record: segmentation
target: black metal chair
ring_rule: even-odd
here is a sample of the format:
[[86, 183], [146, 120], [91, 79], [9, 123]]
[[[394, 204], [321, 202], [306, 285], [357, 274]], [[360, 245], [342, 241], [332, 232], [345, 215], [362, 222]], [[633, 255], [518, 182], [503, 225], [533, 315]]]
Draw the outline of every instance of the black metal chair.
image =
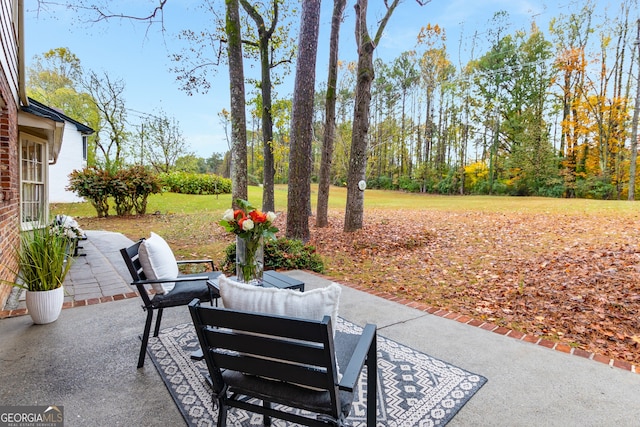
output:
[[[355, 386], [365, 364], [367, 368], [367, 426], [375, 426], [376, 414], [377, 363], [376, 358], [376, 325], [367, 324], [360, 336], [337, 332], [334, 341], [330, 315], [318, 321], [202, 306], [197, 299], [188, 305], [209, 372], [213, 403], [218, 405], [219, 412], [217, 426], [226, 426], [227, 410], [232, 407], [263, 414], [265, 425], [270, 425], [270, 416], [308, 426], [343, 426], [352, 406]], [[310, 416], [274, 408], [273, 403], [312, 412]], [[337, 366], [344, 369], [340, 381]]]
[[[147, 280], [139, 260], [139, 248], [144, 239], [141, 239], [133, 245], [119, 250], [132, 277], [132, 285], [136, 286], [139, 294], [143, 301], [143, 310], [147, 311], [147, 315], [137, 367], [141, 368], [144, 364], [154, 310], [158, 311], [155, 324], [154, 337], [158, 336], [164, 308], [188, 305], [195, 297], [205, 301], [216, 302], [220, 295], [216, 289], [207, 285], [208, 280], [218, 277], [221, 273], [215, 270], [214, 262], [208, 259], [198, 260], [179, 260], [177, 264], [194, 264], [205, 263], [209, 264], [212, 271], [201, 273], [180, 275], [174, 278]], [[151, 284], [175, 282], [174, 288], [166, 294], [152, 294], [149, 289]]]

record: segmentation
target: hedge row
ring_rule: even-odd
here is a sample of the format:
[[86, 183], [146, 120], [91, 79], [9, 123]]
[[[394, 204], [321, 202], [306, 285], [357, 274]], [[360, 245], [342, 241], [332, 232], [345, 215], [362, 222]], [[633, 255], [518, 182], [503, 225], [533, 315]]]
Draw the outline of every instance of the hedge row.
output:
[[207, 195], [230, 194], [232, 190], [232, 184], [230, 179], [224, 178], [217, 175], [207, 174], [201, 174], [182, 172], [165, 173], [160, 175], [160, 179], [165, 190], [178, 193], [187, 194]]

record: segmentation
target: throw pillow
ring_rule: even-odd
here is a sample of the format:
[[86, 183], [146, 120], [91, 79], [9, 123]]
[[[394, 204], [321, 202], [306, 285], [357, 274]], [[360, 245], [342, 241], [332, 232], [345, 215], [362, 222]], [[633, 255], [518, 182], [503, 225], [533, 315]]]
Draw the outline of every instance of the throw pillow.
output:
[[[151, 231], [150, 237], [142, 242], [139, 248], [139, 258], [144, 274], [148, 280], [165, 279], [176, 278], [179, 273], [177, 262], [171, 249], [165, 240], [160, 236]], [[174, 282], [166, 283], [155, 283], [151, 285], [157, 294], [162, 294], [170, 292], [175, 286]]]
[[329, 286], [302, 292], [296, 290], [273, 288], [268, 288], [237, 282], [221, 275], [219, 281], [220, 293], [224, 306], [230, 309], [279, 315], [320, 321], [326, 315], [331, 316], [332, 326], [335, 332], [338, 311], [338, 306], [341, 289], [338, 284], [332, 282]]
[[[327, 287], [301, 292], [297, 290], [273, 288], [267, 288], [238, 282], [221, 275], [218, 279], [220, 294], [225, 308], [236, 310], [285, 316], [320, 321], [326, 315], [330, 316], [334, 337], [337, 323], [339, 298], [341, 293], [341, 288], [337, 283], [332, 283]], [[338, 382], [343, 377], [336, 358], [336, 365], [338, 372]], [[318, 390], [312, 387], [300, 385], [301, 387]]]

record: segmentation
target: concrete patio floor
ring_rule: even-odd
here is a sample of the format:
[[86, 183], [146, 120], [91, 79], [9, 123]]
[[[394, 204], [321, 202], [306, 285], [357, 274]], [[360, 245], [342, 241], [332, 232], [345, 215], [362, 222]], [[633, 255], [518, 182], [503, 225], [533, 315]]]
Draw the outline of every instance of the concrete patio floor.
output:
[[[85, 256], [78, 258], [68, 279], [68, 289], [73, 290], [59, 319], [49, 325], [34, 325], [28, 315], [19, 315], [21, 308], [2, 314], [12, 316], [0, 319], [0, 402], [4, 405], [63, 405], [66, 426], [163, 425], [177, 426], [185, 423], [150, 359], [141, 370], [135, 368], [145, 314], [140, 307], [140, 302], [127, 283], [129, 276], [117, 250], [133, 242], [120, 234], [89, 231], [89, 240], [83, 243]], [[547, 348], [468, 324], [430, 313], [343, 285], [339, 315], [356, 324], [376, 323], [380, 334], [455, 365], [486, 377], [488, 381], [451, 421], [449, 426], [640, 426], [640, 375], [632, 371]], [[166, 309], [162, 324], [166, 327], [190, 321], [187, 308]], [[308, 289], [328, 285], [329, 279], [301, 271], [286, 273], [305, 282]]]

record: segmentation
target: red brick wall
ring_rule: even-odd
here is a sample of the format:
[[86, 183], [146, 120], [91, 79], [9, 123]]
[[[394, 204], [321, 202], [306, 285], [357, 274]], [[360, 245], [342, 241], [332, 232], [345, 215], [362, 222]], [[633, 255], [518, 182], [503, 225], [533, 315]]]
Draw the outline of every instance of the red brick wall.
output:
[[[10, 271], [17, 271], [15, 255], [15, 249], [19, 243], [19, 182], [17, 106], [13, 97], [5, 75], [0, 70], [0, 107], [0, 134], [0, 280], [14, 281], [15, 277]], [[0, 283], [0, 310], [2, 310], [12, 289], [10, 285]]]

